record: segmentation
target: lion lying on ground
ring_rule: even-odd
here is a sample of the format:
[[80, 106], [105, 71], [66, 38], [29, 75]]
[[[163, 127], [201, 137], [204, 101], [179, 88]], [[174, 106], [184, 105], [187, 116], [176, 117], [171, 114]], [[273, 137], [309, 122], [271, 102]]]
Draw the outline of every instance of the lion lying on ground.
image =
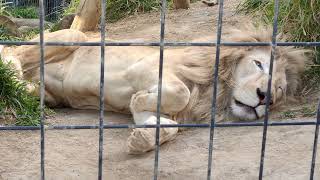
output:
[[[211, 113], [211, 104], [215, 51], [215, 47], [190, 47], [177, 49], [166, 49], [164, 53], [164, 62], [161, 113], [161, 124], [175, 124], [189, 120], [197, 120], [210, 119]], [[159, 48], [139, 47], [106, 47], [105, 82], [105, 110], [126, 113], [132, 113], [135, 124], [156, 124], [156, 116], [158, 80]], [[254, 120], [263, 117], [265, 112], [266, 97], [271, 47], [221, 47], [220, 66], [217, 103], [218, 113], [229, 117], [244, 120]], [[100, 47], [48, 46], [45, 50], [45, 103], [52, 107], [70, 107], [80, 109], [99, 109], [100, 55]], [[278, 47], [274, 66], [272, 86], [272, 108], [284, 100], [285, 96], [293, 96], [299, 86], [299, 75], [304, 69], [306, 58], [303, 54], [307, 51], [290, 47]], [[2, 52], [2, 59], [6, 61], [13, 61], [22, 78], [35, 82], [39, 82], [39, 66], [40, 52], [38, 46], [21, 46], [8, 53]], [[127, 141], [130, 153], [140, 153], [152, 150], [155, 146], [154, 129], [134, 129]], [[235, 30], [229, 35], [228, 42], [271, 42], [271, 31], [259, 29], [253, 29]], [[88, 40], [84, 33], [74, 30], [62, 30], [56, 32], [45, 34], [45, 41], [83, 42]], [[178, 128], [162, 128], [160, 132], [160, 144], [173, 139], [178, 132]]]

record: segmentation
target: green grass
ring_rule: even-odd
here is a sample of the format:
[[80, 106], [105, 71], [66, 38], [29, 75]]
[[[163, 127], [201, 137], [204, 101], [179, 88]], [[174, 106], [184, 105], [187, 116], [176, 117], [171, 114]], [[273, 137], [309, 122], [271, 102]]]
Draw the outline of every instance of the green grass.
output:
[[15, 119], [15, 124], [24, 126], [29, 125], [38, 125], [39, 123], [40, 112], [39, 105], [39, 98], [31, 95], [27, 92], [26, 87], [26, 83], [22, 81], [17, 80], [16, 74], [9, 66], [5, 64], [0, 60], [0, 114], [4, 115], [4, 119]]
[[[311, 42], [320, 41], [320, 30], [319, 26], [320, 22], [320, 0], [279, 0], [279, 13], [278, 22], [279, 32], [283, 33], [287, 36], [289, 41], [298, 42], [304, 41]], [[251, 15], [258, 21], [262, 21], [267, 24], [272, 24], [274, 16], [274, 0], [244, 0], [237, 8], [238, 12], [240, 12]], [[306, 86], [312, 86], [316, 90], [320, 89], [320, 48], [314, 48], [316, 55], [314, 59], [314, 65], [309, 68], [305, 73], [303, 78]]]
[[159, 7], [159, 1], [157, 0], [136, 0], [132, 1], [124, 0], [111, 0], [113, 1], [108, 1], [107, 6], [106, 15], [106, 19], [110, 21], [115, 21], [122, 18], [127, 16], [133, 14], [140, 12], [148, 12], [152, 10], [157, 10]]
[[[316, 0], [281, 0], [279, 5], [279, 15], [278, 22], [280, 31], [290, 35], [290, 39], [296, 41], [316, 41], [320, 39], [320, 29], [318, 28], [320, 21], [320, 14], [319, 16], [320, 8], [320, 1]], [[238, 11], [244, 12], [248, 14], [253, 14], [264, 21], [269, 24], [273, 22], [274, 10], [274, 1], [272, 0], [268, 1], [264, 0], [246, 0], [238, 6]]]
[[[15, 72], [10, 68], [10, 65], [4, 64], [0, 58], [0, 121], [1, 123], [5, 122], [12, 123], [23, 126], [38, 125], [39, 123], [40, 112], [39, 105], [39, 97], [36, 97], [29, 94], [26, 89], [26, 82], [21, 81], [17, 79]], [[0, 40], [10, 41], [14, 41], [29, 40], [35, 37], [39, 33], [39, 29], [34, 29], [27, 32], [18, 37], [12, 36], [9, 32], [4, 26], [0, 26]], [[45, 109], [46, 115], [51, 113], [49, 109]]]
[[289, 118], [306, 117], [312, 117], [316, 116], [316, 105], [304, 105], [298, 108], [285, 111], [279, 116], [282, 118], [286, 118], [291, 119]]
[[20, 18], [32, 19], [36, 19], [39, 18], [38, 11], [37, 7], [30, 6], [28, 7], [17, 7], [9, 8], [11, 7], [6, 8], [6, 10], [5, 14], [9, 16]]

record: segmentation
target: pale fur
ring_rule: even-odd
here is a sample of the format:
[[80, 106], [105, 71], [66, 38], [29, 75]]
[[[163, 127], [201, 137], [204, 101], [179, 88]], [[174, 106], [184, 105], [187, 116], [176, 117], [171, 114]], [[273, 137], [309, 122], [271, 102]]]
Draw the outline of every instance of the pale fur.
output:
[[[184, 122], [192, 120], [208, 120], [211, 116], [211, 112], [213, 89], [213, 79], [215, 60], [215, 47], [188, 47], [190, 48], [165, 50], [164, 61], [161, 113], [161, 123], [176, 124], [176, 122]], [[132, 113], [136, 124], [155, 124], [158, 81], [159, 50], [155, 48], [141, 47], [106, 47], [105, 90], [105, 110], [127, 113]], [[52, 107], [65, 106], [82, 109], [99, 109], [100, 52], [100, 47], [48, 46], [45, 50], [45, 69], [46, 103]], [[271, 52], [270, 47], [225, 47], [221, 47], [216, 111], [220, 114], [230, 114], [231, 99], [240, 82], [235, 81], [234, 72], [239, 71], [238, 64], [251, 52]], [[306, 50], [290, 47], [286, 48], [278, 47], [276, 61], [277, 67], [274, 73], [275, 79], [272, 84], [280, 82], [285, 85], [286, 95], [294, 96], [299, 84], [299, 77], [304, 68], [307, 59], [304, 54]], [[2, 52], [2, 59], [14, 61], [23, 77], [36, 83], [39, 81], [39, 66], [40, 52], [38, 46], [22, 46], [13, 50]], [[250, 26], [239, 30], [230, 31], [227, 35], [227, 42], [271, 42], [271, 31], [263, 27], [254, 27]], [[154, 148], [154, 142], [151, 135], [154, 131], [150, 129], [136, 129], [128, 139], [128, 146], [132, 153], [144, 152]], [[92, 41], [100, 41], [96, 39], [88, 40], [84, 34], [75, 30], [64, 30], [46, 34], [45, 41], [67, 41], [71, 42]], [[177, 128], [162, 128], [160, 134], [160, 143], [165, 142], [173, 138], [177, 132]], [[257, 89], [249, 89], [254, 104], [257, 97], [252, 95]], [[261, 105], [257, 114], [263, 116]], [[278, 94], [277, 89], [272, 89], [273, 93]], [[34, 93], [38, 94], [38, 89], [34, 88]], [[285, 69], [285, 75], [280, 73]], [[260, 88], [267, 88], [256, 86]]]
[[[192, 48], [189, 48], [192, 53], [187, 55], [194, 58], [183, 59], [179, 64], [177, 74], [186, 79], [184, 82], [190, 86], [191, 96], [188, 106], [183, 111], [178, 113], [176, 118], [184, 120], [202, 120], [204, 119], [209, 120], [211, 117], [211, 113], [213, 89], [213, 83], [215, 60], [215, 48]], [[260, 49], [269, 51], [271, 55], [271, 47], [233, 47], [221, 46], [217, 100], [217, 111], [224, 115], [229, 114], [230, 98], [231, 92], [236, 82], [234, 82], [233, 75], [240, 59], [245, 56], [247, 52], [253, 49]], [[292, 47], [277, 47], [276, 52], [276, 57], [275, 61], [279, 63], [281, 67], [285, 68], [286, 73], [287, 87], [286, 96], [293, 97], [296, 93], [300, 83], [300, 77], [305, 69], [305, 64], [309, 62], [311, 57], [306, 56], [312, 54], [310, 50]], [[227, 32], [226, 42], [271, 42], [272, 32], [271, 28], [263, 26], [254, 27], [251, 23], [249, 25], [240, 27], [242, 29], [231, 30]], [[279, 36], [277, 41], [280, 41], [285, 38]]]

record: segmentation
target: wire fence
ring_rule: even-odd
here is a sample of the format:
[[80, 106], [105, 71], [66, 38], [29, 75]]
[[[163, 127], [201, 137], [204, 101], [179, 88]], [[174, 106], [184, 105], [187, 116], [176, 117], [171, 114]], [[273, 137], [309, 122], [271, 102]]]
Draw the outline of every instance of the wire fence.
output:
[[[44, 11], [45, 19], [52, 21], [58, 20], [60, 16], [63, 12], [68, 3], [66, 0], [45, 0], [44, 3]], [[39, 0], [5, 0], [4, 4], [5, 4], [11, 7], [26, 7], [30, 6], [39, 7]]]
[[[320, 42], [276, 42], [278, 13], [279, 9], [279, 0], [275, 0], [273, 29], [272, 42], [252, 43], [254, 42], [221, 42], [222, 26], [223, 8], [224, 0], [219, 0], [219, 11], [217, 27], [216, 42], [193, 43], [189, 42], [166, 42], [164, 36], [165, 28], [166, 0], [161, 0], [160, 37], [160, 42], [143, 42], [139, 43], [133, 42], [105, 42], [106, 35], [105, 30], [106, 25], [105, 18], [106, 0], [101, 1], [102, 14], [101, 17], [101, 42], [44, 42], [44, 29], [45, 7], [46, 3], [42, 0], [39, 0], [40, 16], [40, 42], [24, 42], [0, 41], [0, 44], [7, 45], [39, 45], [41, 54], [40, 65], [40, 105], [41, 109], [40, 126], [0, 126], [0, 130], [40, 130], [41, 138], [40, 149], [41, 147], [41, 179], [45, 179], [45, 131], [55, 129], [63, 130], [70, 129], [99, 129], [99, 150], [98, 171], [98, 180], [103, 179], [103, 171], [102, 167], [103, 163], [103, 135], [104, 129], [117, 129], [140, 128], [155, 128], [156, 132], [155, 136], [156, 142], [154, 165], [154, 180], [158, 179], [159, 169], [159, 157], [160, 153], [159, 138], [159, 130], [164, 127], [169, 128], [179, 127], [192, 128], [210, 128], [208, 154], [207, 179], [212, 179], [213, 169], [212, 165], [213, 159], [213, 154], [214, 132], [215, 128], [230, 127], [240, 127], [259, 126], [263, 127], [263, 132], [261, 148], [259, 173], [257, 175], [259, 180], [263, 180], [264, 161], [268, 127], [271, 126], [297, 126], [308, 125], [315, 126], [312, 159], [310, 169], [310, 180], [314, 180], [314, 174], [316, 158], [320, 119], [320, 102], [317, 111], [317, 116], [316, 120], [301, 121], [269, 122], [269, 111], [271, 95], [270, 96], [273, 64], [277, 46], [320, 46]], [[44, 46], [100, 46], [101, 48], [100, 106], [99, 125], [64, 125], [54, 126], [52, 125], [44, 126], [45, 121], [44, 112], [44, 96], [45, 92], [44, 77], [45, 68], [44, 63]], [[132, 124], [110, 125], [104, 123], [104, 74], [105, 54], [105, 46], [158, 46], [160, 51], [159, 66], [158, 96], [157, 109], [157, 124], [153, 125], [136, 125]], [[165, 46], [216, 46], [216, 52], [213, 82], [212, 116], [212, 118], [209, 124], [180, 124], [174, 125], [164, 124], [160, 124], [160, 111], [163, 69], [163, 63], [164, 59], [163, 55]], [[218, 78], [220, 51], [220, 46], [272, 46], [271, 59], [268, 84], [264, 121], [260, 122], [228, 123], [215, 123], [217, 91], [218, 85]]]

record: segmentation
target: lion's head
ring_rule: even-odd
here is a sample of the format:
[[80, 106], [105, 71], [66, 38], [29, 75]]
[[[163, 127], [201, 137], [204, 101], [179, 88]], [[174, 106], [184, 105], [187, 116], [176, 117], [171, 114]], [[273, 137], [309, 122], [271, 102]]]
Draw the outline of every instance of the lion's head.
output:
[[[261, 118], [265, 115], [265, 109], [267, 94], [269, 71], [271, 56], [271, 46], [250, 46], [252, 47], [244, 46], [240, 47], [222, 46], [221, 49], [219, 72], [218, 99], [217, 104], [218, 110], [240, 120], [253, 120]], [[193, 56], [187, 55], [193, 58], [185, 58], [183, 65], [180, 70], [182, 71], [182, 75], [188, 80], [192, 95], [190, 103], [192, 104], [187, 107], [183, 113], [188, 112], [189, 117], [191, 113], [196, 119], [211, 118], [211, 103], [212, 91], [212, 81], [214, 65], [212, 50], [202, 49], [199, 53]], [[306, 63], [308, 59], [304, 54], [310, 50], [291, 47], [276, 47], [273, 69], [271, 96], [271, 109], [275, 107], [286, 100], [286, 97], [294, 95], [298, 88], [301, 73], [304, 71]], [[227, 36], [226, 42], [271, 42], [272, 32], [270, 28], [249, 26], [241, 29], [231, 31]], [[195, 62], [194, 58], [198, 58]]]
[[[250, 120], [257, 119], [265, 115], [265, 106], [267, 102], [267, 96], [268, 82], [270, 63], [271, 54], [269, 49], [255, 48], [251, 50], [247, 50], [243, 56], [238, 62], [234, 72], [232, 76], [233, 81], [232, 85], [232, 89], [230, 103], [230, 110], [233, 115], [241, 119], [246, 119]], [[275, 105], [283, 100], [286, 96], [287, 87], [292, 85], [287, 83], [286, 67], [288, 62], [286, 58], [281, 58], [281, 56], [277, 56], [274, 61], [273, 68], [273, 73], [271, 87], [271, 97], [270, 104], [271, 106]]]

